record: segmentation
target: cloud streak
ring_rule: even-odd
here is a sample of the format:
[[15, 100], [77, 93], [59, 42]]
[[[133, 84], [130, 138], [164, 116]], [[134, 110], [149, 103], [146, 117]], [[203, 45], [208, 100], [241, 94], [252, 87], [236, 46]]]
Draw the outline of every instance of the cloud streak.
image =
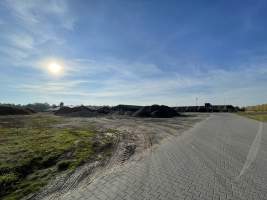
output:
[[28, 63], [32, 63], [46, 55], [48, 55], [55, 51], [50, 49], [55, 49], [66, 50], [65, 40], [62, 36], [62, 31], [73, 31], [74, 26], [76, 21], [72, 14], [66, 1], [60, 0], [51, 0], [47, 1], [37, 0], [29, 0], [25, 1], [15, 0], [4, 0], [0, 5], [8, 11], [9, 19], [12, 21], [8, 23], [1, 23], [4, 31], [1, 33], [1, 37], [4, 43], [0, 48], [3, 56], [0, 55], [0, 58], [8, 56], [8, 60], [16, 60], [11, 64], [13, 65], [26, 67], [25, 66], [31, 67]]
[[27, 26], [31, 28], [36, 26], [40, 26], [45, 24], [47, 23], [47, 19], [51, 19], [48, 17], [54, 17], [58, 18], [58, 19], [60, 23], [59, 23], [62, 27], [67, 29], [72, 30], [74, 25], [75, 21], [74, 17], [70, 16], [69, 13], [69, 9], [68, 5], [65, 0], [49, 0], [45, 1], [41, 0], [28, 0], [24, 1], [16, 0], [5, 0], [5, 5], [12, 13], [15, 17]]
[[[257, 67], [257, 71], [255, 66], [242, 71], [238, 70], [231, 71], [214, 69], [207, 72], [201, 72], [198, 70], [189, 74], [170, 73], [166, 74], [163, 73], [153, 65], [138, 64], [128, 65], [122, 71], [120, 66], [124, 66], [121, 61], [119, 66], [116, 64], [119, 62], [105, 64], [95, 61], [80, 59], [73, 59], [65, 62], [72, 63], [75, 69], [65, 80], [59, 80], [56, 82], [41, 83], [24, 85], [19, 85], [18, 89], [25, 92], [36, 94], [41, 93], [53, 97], [59, 95], [71, 100], [74, 96], [78, 97], [77, 101], [70, 101], [77, 104], [81, 101], [90, 104], [101, 104], [100, 99], [112, 102], [141, 104], [163, 103], [171, 105], [188, 105], [193, 104], [196, 96], [200, 98], [200, 103], [204, 103], [209, 101], [213, 102], [222, 103], [228, 102], [238, 105], [244, 105], [242, 97], [246, 97], [248, 103], [253, 102], [253, 98], [249, 98], [249, 94], [253, 93], [252, 91], [258, 92], [263, 86], [259, 80], [255, 85], [255, 81], [266, 77], [266, 72], [263, 67]], [[143, 68], [148, 68], [152, 66], [154, 70], [144, 71]], [[150, 76], [151, 73], [158, 74], [158, 76]], [[242, 78], [239, 77], [242, 72]]]

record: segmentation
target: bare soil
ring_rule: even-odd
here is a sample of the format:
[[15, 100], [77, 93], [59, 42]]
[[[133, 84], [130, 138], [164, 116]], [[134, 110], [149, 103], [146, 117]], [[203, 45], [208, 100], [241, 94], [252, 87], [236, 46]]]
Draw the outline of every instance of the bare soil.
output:
[[116, 130], [117, 140], [112, 156], [108, 160], [102, 159], [102, 162], [91, 162], [79, 167], [75, 172], [69, 175], [62, 175], [58, 177], [46, 187], [38, 194], [30, 198], [24, 198], [27, 199], [47, 199], [51, 200], [57, 199], [63, 194], [70, 190], [73, 190], [77, 187], [88, 185], [100, 174], [107, 173], [114, 168], [119, 167], [127, 162], [138, 162], [138, 160], [142, 159], [146, 151], [157, 147], [163, 140], [175, 136], [179, 136], [186, 130], [192, 127], [197, 123], [208, 117], [208, 114], [190, 114], [183, 116], [172, 118], [139, 118], [119, 115], [115, 115], [103, 117], [83, 118], [66, 118], [63, 123], [55, 126], [77, 128], [88, 125], [93, 126], [98, 130], [106, 132], [106, 134], [114, 135]]

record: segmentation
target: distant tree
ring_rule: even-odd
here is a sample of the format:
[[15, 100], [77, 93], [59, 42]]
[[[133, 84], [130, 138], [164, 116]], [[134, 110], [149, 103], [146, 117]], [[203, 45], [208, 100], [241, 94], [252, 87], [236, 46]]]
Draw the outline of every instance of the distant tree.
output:
[[61, 101], [59, 105], [60, 107], [60, 108], [64, 106], [64, 103], [62, 102]]

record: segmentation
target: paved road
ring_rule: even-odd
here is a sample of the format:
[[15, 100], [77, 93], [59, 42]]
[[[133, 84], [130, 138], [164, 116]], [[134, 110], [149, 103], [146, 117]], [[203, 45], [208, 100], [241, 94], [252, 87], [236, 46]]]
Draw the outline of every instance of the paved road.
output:
[[181, 136], [172, 137], [165, 141], [157, 147], [146, 153], [143, 159], [137, 162], [132, 162], [100, 176], [87, 186], [78, 188], [64, 195], [61, 199], [68, 200], [84, 199], [101, 200], [121, 200], [132, 199], [141, 200], [145, 199], [166, 200], [172, 200], [182, 199], [186, 200], [197, 199], [209, 200], [240, 199], [246, 199], [250, 200], [255, 199], [260, 200], [267, 199], [267, 125], [232, 114], [215, 114], [188, 131], [184, 132]]

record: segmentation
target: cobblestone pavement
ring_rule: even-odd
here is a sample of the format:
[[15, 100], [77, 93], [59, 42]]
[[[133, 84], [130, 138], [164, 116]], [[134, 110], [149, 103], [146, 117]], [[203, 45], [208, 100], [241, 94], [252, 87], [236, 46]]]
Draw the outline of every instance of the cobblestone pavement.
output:
[[69, 200], [83, 199], [102, 200], [144, 200], [148, 199], [163, 200], [179, 199], [188, 200], [195, 199], [212, 200], [237, 199], [260, 200], [267, 199], [267, 125], [232, 114], [215, 114], [198, 124], [193, 128], [185, 132], [180, 136], [171, 137], [149, 151], [138, 161], [132, 162], [114, 169], [99, 176], [90, 184], [80, 187], [61, 196], [60, 199]]

